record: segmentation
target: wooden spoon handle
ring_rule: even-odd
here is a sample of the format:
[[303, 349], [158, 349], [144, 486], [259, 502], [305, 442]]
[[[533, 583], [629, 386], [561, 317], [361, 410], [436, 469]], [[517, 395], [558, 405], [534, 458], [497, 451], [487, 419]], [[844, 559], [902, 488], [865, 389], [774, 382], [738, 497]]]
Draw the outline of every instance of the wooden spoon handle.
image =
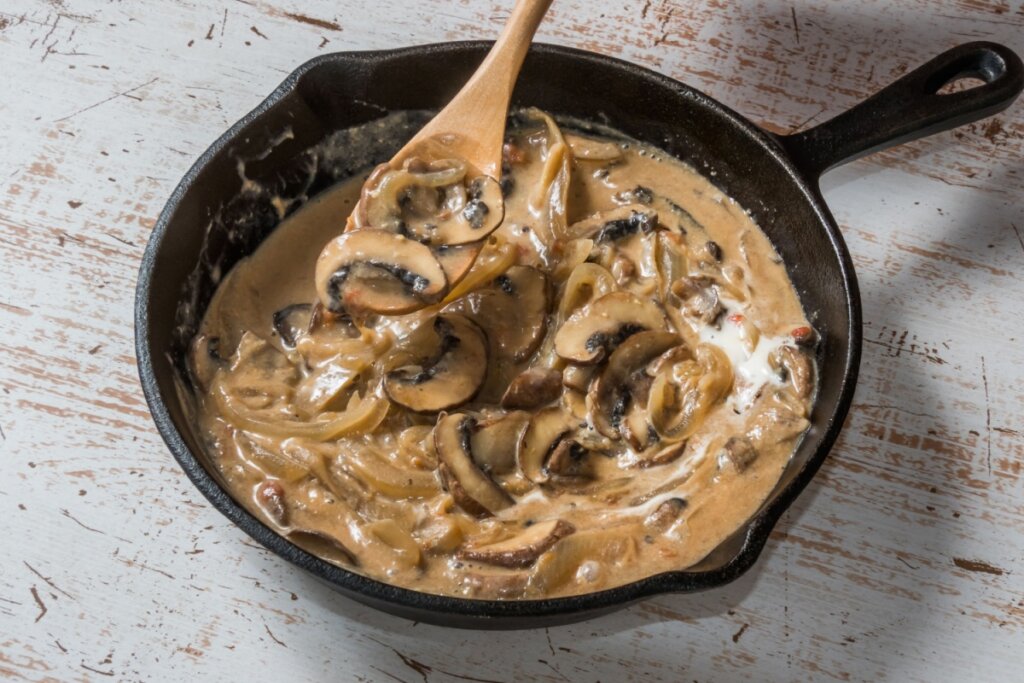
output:
[[482, 172], [496, 178], [500, 176], [501, 150], [507, 113], [514, 85], [534, 35], [553, 0], [518, 0], [502, 32], [480, 66], [467, 83], [440, 113], [423, 128], [394, 159], [401, 159], [409, 155], [418, 144], [430, 137], [455, 133], [460, 139], [451, 147]]

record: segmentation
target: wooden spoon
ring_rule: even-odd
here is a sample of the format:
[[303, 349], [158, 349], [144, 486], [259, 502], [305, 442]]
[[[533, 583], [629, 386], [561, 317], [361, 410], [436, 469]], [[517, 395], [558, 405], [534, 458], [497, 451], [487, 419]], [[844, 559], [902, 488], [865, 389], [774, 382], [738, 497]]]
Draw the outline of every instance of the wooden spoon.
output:
[[392, 158], [389, 165], [397, 170], [410, 156], [423, 156], [429, 158], [462, 158], [479, 172], [497, 179], [500, 175], [502, 150], [507, 113], [514, 85], [534, 34], [553, 0], [518, 0], [502, 32], [480, 66], [466, 84], [444, 109], [418, 132], [415, 137]]

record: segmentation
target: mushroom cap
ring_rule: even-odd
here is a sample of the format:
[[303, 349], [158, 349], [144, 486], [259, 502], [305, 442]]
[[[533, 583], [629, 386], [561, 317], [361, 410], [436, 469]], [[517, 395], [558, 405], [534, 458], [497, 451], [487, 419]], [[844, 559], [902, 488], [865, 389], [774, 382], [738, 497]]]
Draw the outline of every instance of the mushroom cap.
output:
[[547, 277], [542, 271], [530, 266], [512, 266], [485, 288], [470, 293], [466, 298], [471, 315], [486, 332], [496, 354], [518, 361], [527, 359], [542, 342], [546, 330], [547, 316], [549, 302]]
[[508, 409], [534, 409], [554, 401], [561, 395], [562, 387], [562, 374], [559, 370], [540, 368], [528, 368], [514, 378], [509, 385], [501, 399], [501, 406]]
[[664, 330], [666, 326], [665, 318], [658, 306], [649, 299], [644, 299], [630, 292], [616, 291], [605, 295], [575, 312], [561, 327], [556, 334], [554, 342], [556, 353], [566, 360], [581, 364], [598, 363], [631, 335], [646, 330]]
[[470, 439], [471, 455], [476, 464], [486, 473], [503, 474], [513, 472], [516, 464], [516, 448], [530, 419], [530, 414], [519, 409], [499, 416], [478, 420], [476, 427]]
[[438, 466], [442, 479], [458, 505], [470, 514], [480, 517], [490, 516], [498, 511], [515, 504], [511, 497], [475, 464], [472, 455], [472, 436], [477, 427], [477, 419], [465, 414], [441, 414], [434, 430], [434, 438], [438, 461]]
[[574, 238], [592, 238], [596, 244], [616, 241], [630, 235], [651, 233], [657, 228], [659, 221], [658, 213], [649, 207], [639, 204], [630, 204], [607, 211], [600, 212], [578, 222], [569, 227], [569, 237]]
[[486, 337], [476, 324], [464, 316], [456, 314], [438, 314], [428, 328], [433, 332], [434, 343], [428, 354], [424, 354], [422, 346], [427, 340], [423, 331], [426, 324], [407, 337], [395, 358], [411, 361], [397, 367], [393, 366], [385, 375], [383, 384], [385, 392], [392, 401], [416, 412], [434, 413], [464, 404], [474, 397], [482, 384], [486, 374], [488, 357]]
[[626, 414], [636, 401], [645, 409], [646, 396], [634, 396], [634, 388], [631, 378], [636, 372], [641, 371], [651, 362], [670, 349], [681, 344], [683, 340], [677, 335], [668, 331], [648, 330], [631, 336], [615, 349], [601, 374], [591, 387], [592, 422], [598, 431], [611, 438], [619, 438]]
[[366, 229], [343, 234], [328, 243], [317, 260], [315, 271], [315, 284], [319, 299], [328, 310], [338, 312], [400, 314], [420, 309], [442, 297], [447, 290], [447, 278], [441, 265], [427, 246], [388, 231]]

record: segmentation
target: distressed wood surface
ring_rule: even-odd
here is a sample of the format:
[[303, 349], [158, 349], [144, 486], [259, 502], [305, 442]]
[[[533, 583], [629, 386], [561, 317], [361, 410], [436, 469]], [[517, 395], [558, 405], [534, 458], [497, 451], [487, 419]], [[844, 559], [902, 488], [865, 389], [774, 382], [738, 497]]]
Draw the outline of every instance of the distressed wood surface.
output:
[[[1021, 103], [994, 119], [858, 161], [826, 177], [825, 192], [850, 244], [864, 293], [865, 343], [860, 385], [844, 436], [814, 483], [781, 522], [756, 568], [731, 586], [696, 596], [666, 596], [582, 625], [499, 635], [441, 629], [394, 619], [346, 600], [249, 541], [201, 498], [179, 470], [152, 425], [137, 382], [132, 343], [132, 297], [138, 263], [155, 218], [176, 182], [201, 151], [305, 59], [333, 50], [376, 48], [495, 35], [510, 6], [509, 0], [333, 0], [194, 1], [6, 0], [0, 6], [0, 533], [0, 676], [18, 680], [280, 680], [439, 681], [1020, 680], [1024, 669], [1024, 315], [1024, 107]], [[990, 0], [767, 1], [557, 0], [540, 39], [620, 56], [689, 82], [776, 131], [796, 131], [850, 106], [917, 64], [962, 41], [991, 38], [1024, 52], [1024, 3]]]

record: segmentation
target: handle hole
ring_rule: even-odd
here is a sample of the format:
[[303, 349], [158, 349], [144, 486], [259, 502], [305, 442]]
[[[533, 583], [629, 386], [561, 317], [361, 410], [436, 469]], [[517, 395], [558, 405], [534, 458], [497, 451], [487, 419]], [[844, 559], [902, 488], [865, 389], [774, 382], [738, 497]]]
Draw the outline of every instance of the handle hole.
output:
[[948, 81], [940, 88], [935, 93], [939, 95], [949, 95], [974, 89], [987, 84], [984, 80], [971, 76], [956, 77]]

